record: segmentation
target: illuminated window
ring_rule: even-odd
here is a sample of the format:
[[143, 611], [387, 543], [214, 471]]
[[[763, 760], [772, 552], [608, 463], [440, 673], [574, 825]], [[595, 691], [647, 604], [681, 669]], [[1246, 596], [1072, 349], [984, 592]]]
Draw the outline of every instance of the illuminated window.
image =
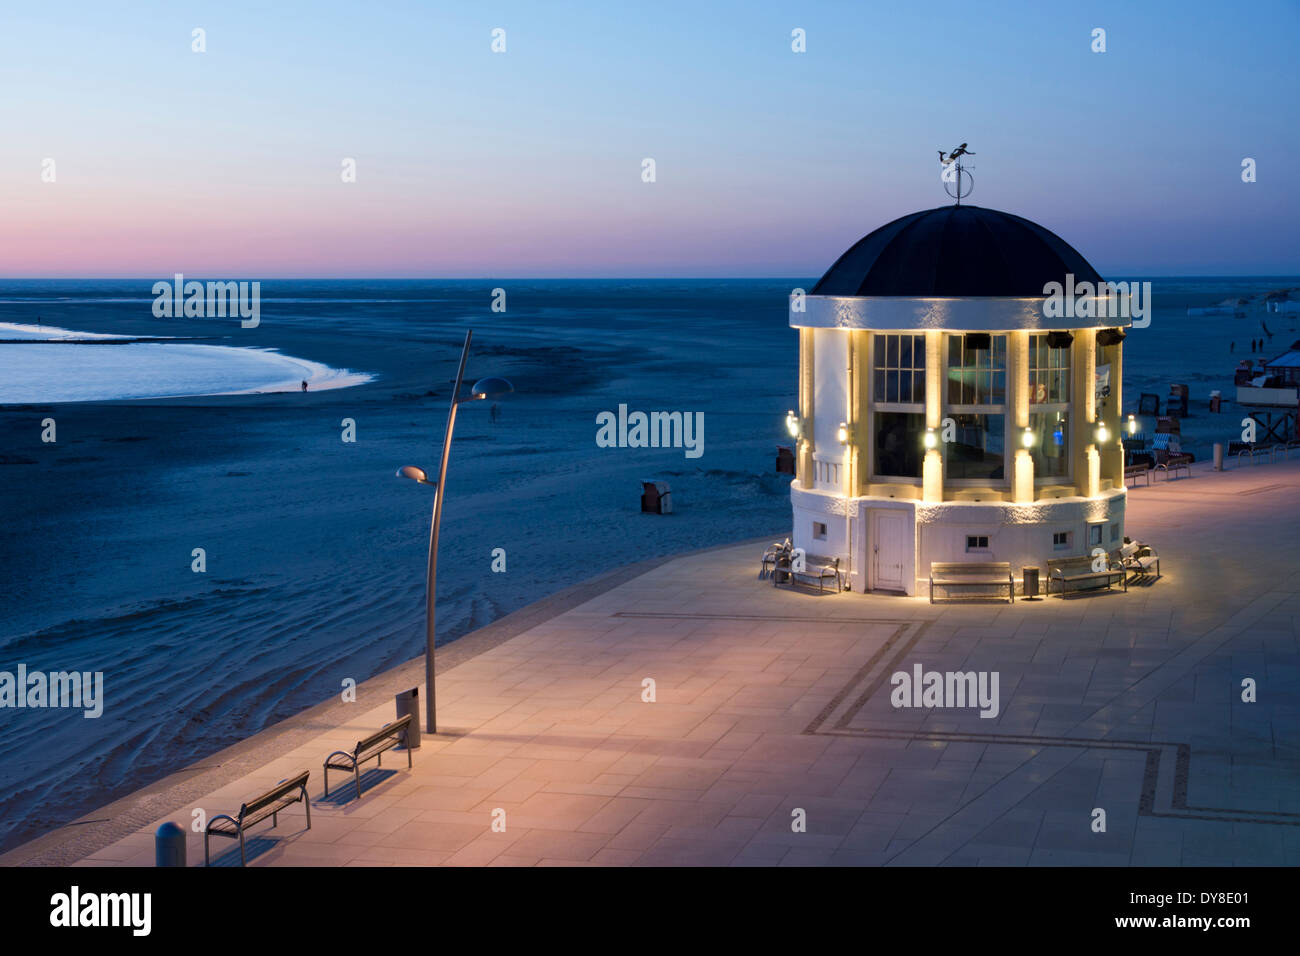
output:
[[949, 405], [1004, 405], [1006, 385], [1006, 336], [981, 333], [948, 335], [947, 401]]
[[1066, 480], [1071, 477], [1070, 430], [1070, 348], [1051, 348], [1046, 333], [1029, 336], [1029, 403], [1032, 410], [1029, 419], [1029, 427], [1034, 440], [1029, 449], [1033, 461], [1036, 482]]
[[925, 403], [926, 355], [924, 335], [901, 334], [876, 334], [873, 338], [874, 401], [878, 403], [899, 404], [921, 404]]
[[1002, 482], [1006, 480], [1006, 384], [1007, 336], [987, 333], [968, 333], [947, 335], [948, 362], [946, 372], [948, 404], [944, 415], [955, 423], [955, 430], [941, 442], [945, 465], [945, 478], [949, 481]]
[[881, 333], [872, 335], [872, 431], [873, 437], [872, 474], [876, 479], [920, 481], [924, 453], [926, 381], [926, 335]]
[[1029, 336], [1029, 401], [1030, 405], [1049, 404], [1068, 404], [1070, 400], [1070, 348], [1050, 348], [1047, 343], [1048, 336], [1043, 334]]

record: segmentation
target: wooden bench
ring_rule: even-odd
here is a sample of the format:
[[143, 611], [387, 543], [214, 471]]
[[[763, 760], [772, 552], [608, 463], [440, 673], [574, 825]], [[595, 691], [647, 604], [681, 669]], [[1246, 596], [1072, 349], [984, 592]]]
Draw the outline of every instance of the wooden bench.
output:
[[274, 826], [278, 825], [278, 812], [297, 802], [303, 802], [306, 809], [307, 829], [311, 828], [309, 799], [306, 786], [309, 775], [307, 770], [298, 775], [280, 782], [277, 786], [250, 801], [243, 804], [236, 818], [224, 814], [211, 818], [205, 829], [205, 865], [210, 866], [210, 854], [209, 839], [211, 835], [238, 839], [240, 844], [241, 865], [246, 865], [245, 833], [248, 828], [271, 816]]
[[[1078, 583], [1109, 588], [1116, 582], [1123, 584], [1125, 592], [1127, 588], [1127, 572], [1120, 560], [1107, 556], [1097, 555], [1062, 558], [1049, 558], [1046, 563], [1048, 568], [1047, 593], [1050, 597], [1053, 580], [1059, 583], [1061, 596], [1064, 597], [1069, 584]], [[1094, 570], [1094, 563], [1099, 557], [1104, 564], [1104, 570], [1098, 571]], [[1082, 587], [1076, 590], [1091, 589]]]
[[1165, 472], [1167, 482], [1180, 469], [1186, 470], [1188, 478], [1191, 478], [1190, 465], [1193, 459], [1190, 454], [1183, 453], [1173, 454], [1167, 453], [1162, 455], [1158, 453], [1158, 458], [1155, 470]]
[[782, 581], [782, 574], [789, 581], [802, 581], [810, 584], [817, 583], [819, 592], [824, 590], [823, 581], [830, 579], [836, 580], [836, 591], [843, 590], [839, 567], [839, 558], [830, 559], [820, 556], [806, 555], [804, 559], [804, 570], [796, 570], [792, 569], [793, 559], [793, 552], [785, 552], [777, 556], [773, 571], [773, 584], [777, 587]]
[[931, 562], [930, 571], [930, 603], [934, 605], [936, 588], [943, 588], [951, 592], [951, 587], [1000, 588], [1007, 587], [1009, 602], [1014, 604], [1014, 583], [1009, 562], [991, 562], [981, 563], [959, 562]]
[[328, 796], [328, 770], [333, 769], [353, 772], [357, 790], [357, 797], [361, 797], [360, 764], [375, 758], [382, 767], [382, 753], [400, 745], [406, 747], [408, 759], [408, 769], [412, 766], [410, 748], [407, 743], [409, 727], [413, 718], [410, 713], [398, 720], [386, 725], [379, 731], [358, 741], [352, 752], [335, 751], [329, 755], [324, 763], [325, 790], [323, 795]]
[[1139, 542], [1128, 542], [1120, 549], [1120, 561], [1127, 570], [1134, 572], [1135, 576], [1148, 576], [1154, 568], [1156, 578], [1161, 577], [1160, 566], [1160, 557], [1153, 547]]
[[1149, 486], [1151, 482], [1151, 469], [1149, 465], [1145, 463], [1140, 463], [1126, 466], [1124, 474], [1125, 483], [1130, 479], [1134, 479], [1134, 486], [1136, 486], [1136, 478], [1144, 478], [1147, 485]]

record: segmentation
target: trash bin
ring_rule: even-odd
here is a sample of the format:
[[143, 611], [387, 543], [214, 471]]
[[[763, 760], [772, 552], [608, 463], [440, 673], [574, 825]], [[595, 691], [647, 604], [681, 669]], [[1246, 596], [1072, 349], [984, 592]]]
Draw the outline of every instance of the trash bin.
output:
[[176, 823], [169, 821], [161, 825], [157, 830], [155, 836], [155, 867], [186, 867], [186, 836], [184, 830]]
[[776, 472], [782, 474], [795, 474], [795, 458], [792, 448], [785, 446], [778, 446], [776, 461]]
[[408, 729], [407, 742], [410, 749], [420, 749], [421, 742], [420, 722], [421, 718], [419, 704], [418, 687], [396, 694], [396, 715], [398, 720], [410, 713], [412, 719]]
[[1210, 392], [1209, 411], [1212, 413], [1219, 413], [1221, 409], [1221, 390], [1214, 390]]
[[1040, 569], [1036, 566], [1024, 566], [1022, 570], [1023, 594], [1024, 599], [1029, 600], [1036, 600], [1039, 593], [1039, 573]]

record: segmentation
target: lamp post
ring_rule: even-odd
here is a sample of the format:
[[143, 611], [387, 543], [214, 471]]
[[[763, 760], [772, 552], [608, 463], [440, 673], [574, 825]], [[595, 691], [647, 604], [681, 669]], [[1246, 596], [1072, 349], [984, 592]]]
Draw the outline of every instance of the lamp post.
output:
[[437, 480], [432, 482], [423, 469], [413, 466], [404, 466], [397, 471], [397, 476], [436, 486], [432, 513], [427, 565], [426, 622], [426, 723], [428, 733], [436, 734], [435, 665], [435, 645], [436, 641], [435, 620], [437, 552], [445, 479], [457, 410], [462, 402], [481, 400], [512, 392], [514, 388], [509, 381], [501, 378], [486, 378], [475, 383], [469, 396], [461, 397], [460, 391], [472, 339], [472, 330], [467, 330], [451, 399]]

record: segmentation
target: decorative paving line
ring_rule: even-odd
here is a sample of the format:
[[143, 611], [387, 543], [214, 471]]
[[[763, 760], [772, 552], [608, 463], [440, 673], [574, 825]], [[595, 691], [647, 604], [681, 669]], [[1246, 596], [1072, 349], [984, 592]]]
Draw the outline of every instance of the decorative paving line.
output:
[[[1300, 812], [1261, 811], [1191, 805], [1186, 801], [1192, 754], [1190, 745], [1182, 742], [1040, 736], [1036, 735], [888, 730], [847, 726], [932, 625], [933, 619], [832, 618], [777, 615], [724, 614], [621, 611], [610, 616], [623, 618], [780, 621], [797, 623], [895, 625], [894, 631], [802, 732], [807, 735], [817, 735], [1031, 747], [1065, 747], [1146, 753], [1146, 761], [1138, 806], [1139, 815], [1164, 818], [1300, 826]], [[1174, 754], [1174, 776], [1170, 810], [1157, 810], [1155, 805], [1163, 754], [1168, 750]], [[864, 691], [840, 714], [833, 727], [824, 726], [888, 655], [889, 659]]]
[[[1036, 735], [929, 731], [903, 731], [864, 727], [849, 727], [850, 723], [917, 644], [932, 622], [926, 621], [904, 623], [869, 659], [805, 729], [804, 734], [886, 739], [1040, 747], [1069, 747], [1146, 753], [1146, 762], [1138, 806], [1139, 816], [1300, 826], [1300, 813], [1191, 805], [1187, 800], [1192, 754], [1190, 745], [1184, 742], [1040, 736]], [[1174, 776], [1170, 808], [1156, 810], [1156, 798], [1163, 754], [1172, 751]], [[843, 706], [894, 647], [898, 648], [875, 677], [848, 707]], [[827, 726], [836, 711], [841, 711], [833, 726]]]
[[609, 615], [612, 617], [629, 618], [664, 619], [777, 621], [823, 624], [914, 624], [916, 620], [868, 618], [818, 617], [762, 614], [723, 614], [619, 611]]

